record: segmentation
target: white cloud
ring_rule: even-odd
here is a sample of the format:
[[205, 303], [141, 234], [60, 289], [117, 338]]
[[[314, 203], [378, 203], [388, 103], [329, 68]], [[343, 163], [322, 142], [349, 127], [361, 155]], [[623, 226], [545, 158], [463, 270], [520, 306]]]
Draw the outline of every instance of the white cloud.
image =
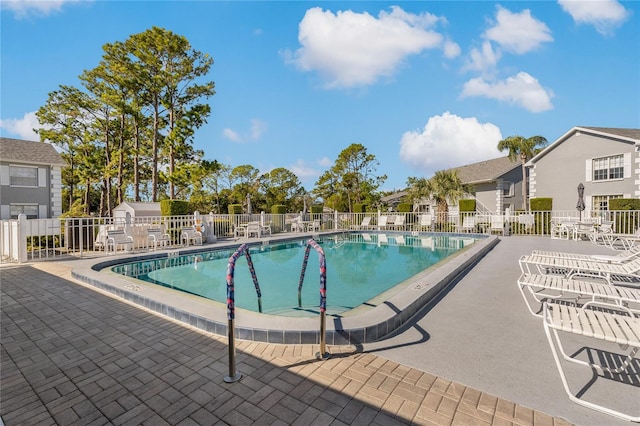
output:
[[325, 156], [319, 160], [318, 161], [318, 165], [322, 167], [327, 168], [331, 167], [334, 165], [334, 161], [333, 161], [329, 158]]
[[23, 18], [31, 16], [46, 16], [52, 13], [60, 11], [65, 4], [76, 3], [88, 3], [90, 0], [42, 0], [38, 1], [32, 0], [2, 0], [0, 3], [2, 9], [13, 11], [17, 18]]
[[394, 5], [389, 12], [381, 12], [377, 18], [367, 13], [356, 13], [349, 10], [335, 13], [317, 7], [309, 9], [300, 23], [298, 39], [301, 47], [293, 53], [285, 51], [285, 60], [294, 64], [303, 71], [316, 71], [325, 82], [325, 88], [347, 88], [360, 87], [372, 84], [384, 77], [392, 76], [408, 56], [418, 54], [427, 49], [442, 48], [443, 36], [429, 29], [443, 19], [427, 13], [417, 15], [406, 12]]
[[563, 10], [571, 15], [574, 21], [578, 24], [590, 24], [594, 26], [598, 32], [604, 35], [610, 34], [614, 28], [620, 25], [630, 16], [630, 12], [623, 7], [618, 1], [614, 0], [582, 1], [568, 0], [557, 0]]
[[266, 131], [268, 127], [267, 123], [258, 119], [250, 119], [250, 128], [247, 132], [241, 133], [237, 131], [230, 128], [225, 128], [223, 131], [223, 137], [233, 142], [244, 143], [251, 140], [255, 141], [259, 140]]
[[251, 122], [251, 139], [254, 140], [258, 140], [267, 130], [267, 123], [257, 119], [252, 119]]
[[305, 160], [298, 159], [295, 164], [289, 166], [289, 170], [295, 174], [299, 178], [302, 183], [311, 183], [313, 179], [320, 176], [320, 172], [312, 167], [306, 164]]
[[39, 141], [39, 135], [35, 133], [33, 129], [41, 128], [40, 123], [39, 123], [35, 112], [28, 112], [20, 119], [10, 119], [0, 120], [0, 128], [4, 129], [22, 139], [26, 140]]
[[498, 62], [501, 57], [501, 53], [494, 51], [490, 41], [484, 41], [481, 50], [473, 48], [470, 53], [466, 65], [462, 68], [465, 70], [479, 71], [485, 73], [494, 71]]
[[496, 16], [497, 23], [491, 28], [484, 33], [484, 37], [499, 44], [505, 50], [512, 53], [523, 54], [536, 49], [543, 43], [553, 41], [550, 29], [542, 22], [536, 19], [531, 16], [530, 10], [526, 9], [519, 13], [514, 13], [498, 5]]
[[462, 97], [468, 97], [479, 96], [506, 102], [518, 105], [531, 112], [540, 112], [553, 109], [551, 98], [555, 95], [549, 90], [545, 90], [535, 78], [525, 72], [520, 72], [516, 76], [510, 77], [505, 80], [495, 82], [487, 81], [480, 77], [469, 80], [465, 83], [463, 88]]
[[463, 118], [445, 111], [443, 115], [430, 117], [424, 129], [405, 132], [402, 136], [400, 143], [400, 157], [401, 161], [424, 173], [425, 177], [429, 177], [436, 171], [499, 157], [500, 153], [497, 148], [497, 144], [502, 138], [499, 128], [491, 123], [479, 123], [476, 118]]
[[461, 50], [460, 46], [456, 43], [450, 40], [446, 40], [444, 43], [443, 51], [446, 58], [448, 59], [452, 59], [460, 55], [461, 51]]
[[224, 137], [229, 140], [235, 142], [240, 142], [243, 140], [242, 139], [239, 134], [235, 131], [229, 128], [225, 128], [223, 131], [223, 137]]

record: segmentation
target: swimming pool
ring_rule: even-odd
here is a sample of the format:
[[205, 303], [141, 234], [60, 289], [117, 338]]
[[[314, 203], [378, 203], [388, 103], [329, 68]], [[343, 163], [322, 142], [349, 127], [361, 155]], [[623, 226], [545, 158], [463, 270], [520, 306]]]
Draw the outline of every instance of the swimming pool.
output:
[[[446, 235], [432, 236], [401, 234], [367, 234], [355, 233], [316, 238], [316, 242], [323, 248], [327, 265], [327, 315], [341, 316], [362, 305], [375, 305], [374, 299], [385, 293], [388, 298], [395, 286], [477, 240]], [[317, 316], [319, 303], [318, 257], [312, 255], [309, 259], [299, 301], [298, 288], [307, 239], [250, 247], [249, 251], [261, 292], [261, 311], [267, 314], [283, 316]], [[227, 291], [226, 276], [229, 257], [233, 254], [233, 250], [217, 250], [190, 254], [177, 257], [139, 261], [112, 266], [114, 272], [226, 304]], [[245, 260], [238, 259], [235, 270], [235, 306], [258, 312], [257, 294]]]
[[[238, 339], [284, 344], [317, 344], [324, 335], [328, 345], [344, 345], [365, 343], [379, 340], [406, 324], [419, 312], [435, 303], [458, 278], [474, 265], [500, 241], [497, 236], [461, 234], [425, 233], [410, 235], [395, 233], [380, 234], [374, 231], [360, 234], [371, 244], [402, 245], [402, 238], [405, 245], [420, 245], [428, 249], [441, 247], [446, 241], [466, 247], [450, 255], [432, 267], [423, 270], [375, 298], [342, 315], [327, 316], [326, 333], [322, 334], [318, 314], [314, 317], [304, 316], [296, 317], [262, 314], [247, 310], [237, 311], [235, 317], [235, 332]], [[220, 336], [227, 336], [229, 324], [226, 304], [115, 273], [111, 268], [123, 264], [142, 264], [147, 261], [163, 259], [174, 262], [202, 252], [202, 248], [180, 247], [160, 252], [138, 253], [81, 260], [76, 263], [71, 273], [72, 277], [97, 289], [162, 316]], [[319, 270], [309, 264], [306, 274], [310, 281], [306, 284], [315, 294], [308, 303], [319, 305]], [[293, 241], [292, 234], [288, 233], [259, 239], [248, 239], [255, 247]], [[226, 240], [203, 246], [213, 251], [234, 252], [241, 243], [236, 240]], [[236, 270], [246, 269], [245, 259], [237, 259]], [[254, 287], [250, 282], [236, 282], [236, 287]], [[332, 297], [332, 283], [327, 281], [328, 300]], [[343, 236], [341, 232], [333, 234], [333, 238]], [[315, 259], [312, 251], [309, 262]], [[469, 244], [474, 238], [476, 243]]]

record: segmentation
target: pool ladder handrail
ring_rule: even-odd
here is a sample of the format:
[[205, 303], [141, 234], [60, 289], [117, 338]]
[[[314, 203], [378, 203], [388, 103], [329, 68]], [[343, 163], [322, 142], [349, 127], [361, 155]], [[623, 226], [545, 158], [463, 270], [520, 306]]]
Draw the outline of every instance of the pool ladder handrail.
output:
[[228, 328], [229, 350], [229, 375], [223, 379], [227, 383], [232, 383], [238, 381], [242, 378], [242, 374], [236, 372], [235, 351], [235, 329], [234, 325], [235, 317], [235, 299], [234, 280], [235, 264], [238, 258], [244, 253], [257, 294], [259, 312], [262, 313], [261, 292], [255, 270], [249, 251], [249, 246], [243, 243], [231, 256], [228, 263], [226, 279], [227, 285], [227, 306]]
[[320, 360], [325, 360], [330, 357], [330, 353], [326, 349], [326, 260], [324, 251], [320, 245], [312, 238], [307, 241], [304, 258], [302, 266], [300, 279], [298, 287], [298, 303], [300, 308], [302, 304], [301, 297], [303, 284], [307, 265], [310, 251], [312, 247], [315, 249], [319, 256], [320, 284], [320, 351], [316, 354], [316, 358]]

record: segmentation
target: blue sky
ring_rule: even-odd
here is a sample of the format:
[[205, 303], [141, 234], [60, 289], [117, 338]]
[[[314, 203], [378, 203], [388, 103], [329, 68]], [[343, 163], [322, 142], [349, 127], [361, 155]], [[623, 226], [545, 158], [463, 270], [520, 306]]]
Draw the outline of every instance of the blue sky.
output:
[[495, 146], [500, 139], [513, 135], [546, 137], [551, 143], [575, 126], [640, 128], [640, 1], [472, 1], [412, 2], [193, 1], [1, 1], [1, 60], [0, 135], [37, 141], [35, 112], [60, 85], [80, 86], [78, 75], [97, 66], [103, 53], [102, 46], [158, 26], [186, 37], [194, 49], [211, 55], [215, 62], [207, 79], [215, 81], [216, 95], [211, 98], [212, 113], [207, 122], [195, 135], [194, 147], [204, 150], [206, 159], [215, 159], [232, 167], [249, 163], [264, 172], [281, 166], [295, 172], [308, 191], [344, 148], [359, 142], [380, 161], [376, 173], [389, 176], [383, 190], [403, 189], [408, 176], [430, 177], [435, 171], [502, 156]]

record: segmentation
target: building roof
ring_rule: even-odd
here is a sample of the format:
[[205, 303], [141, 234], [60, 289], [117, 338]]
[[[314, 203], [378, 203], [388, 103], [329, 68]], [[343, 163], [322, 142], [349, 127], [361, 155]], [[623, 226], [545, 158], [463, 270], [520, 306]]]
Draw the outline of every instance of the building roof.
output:
[[455, 170], [462, 181], [467, 184], [474, 184], [494, 181], [516, 168], [521, 166], [520, 162], [510, 160], [508, 156], [497, 158], [483, 161], [450, 169], [448, 170]]
[[538, 160], [546, 155], [566, 140], [577, 133], [584, 133], [607, 138], [614, 139], [636, 145], [640, 145], [640, 129], [624, 128], [587, 127], [583, 126], [575, 126], [566, 133], [545, 148], [527, 162], [527, 166], [531, 166]]
[[114, 208], [114, 212], [122, 211], [126, 211], [133, 210], [137, 216], [156, 216], [160, 215], [161, 208], [159, 202], [123, 202]]
[[55, 165], [63, 166], [67, 165], [51, 143], [15, 139], [0, 137], [0, 159], [7, 162], [12, 161], [31, 164], [46, 165]]

